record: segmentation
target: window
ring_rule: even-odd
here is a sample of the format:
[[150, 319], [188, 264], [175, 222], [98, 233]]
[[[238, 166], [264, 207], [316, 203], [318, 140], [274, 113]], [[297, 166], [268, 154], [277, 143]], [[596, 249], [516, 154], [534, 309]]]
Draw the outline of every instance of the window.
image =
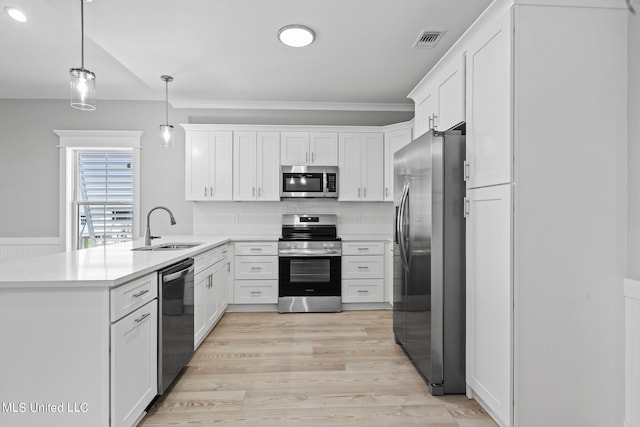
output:
[[142, 131], [101, 131], [55, 130], [60, 140], [60, 223], [60, 237], [67, 251], [128, 241], [139, 237], [139, 174], [140, 142]]
[[76, 197], [74, 215], [75, 242], [77, 249], [123, 242], [133, 240], [133, 202], [134, 190], [133, 149], [97, 151], [76, 151]]

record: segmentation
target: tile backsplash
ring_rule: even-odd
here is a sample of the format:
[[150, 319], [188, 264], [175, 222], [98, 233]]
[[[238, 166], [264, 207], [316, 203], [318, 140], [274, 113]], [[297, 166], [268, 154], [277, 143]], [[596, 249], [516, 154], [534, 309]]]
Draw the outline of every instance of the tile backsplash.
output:
[[353, 235], [373, 236], [385, 239], [391, 238], [393, 227], [393, 204], [388, 202], [342, 202], [323, 200], [288, 200], [279, 202], [194, 202], [193, 217], [194, 234], [237, 235], [258, 235], [279, 236], [281, 231], [281, 215], [288, 213], [302, 213], [313, 214], [332, 213], [338, 216], [338, 235]]

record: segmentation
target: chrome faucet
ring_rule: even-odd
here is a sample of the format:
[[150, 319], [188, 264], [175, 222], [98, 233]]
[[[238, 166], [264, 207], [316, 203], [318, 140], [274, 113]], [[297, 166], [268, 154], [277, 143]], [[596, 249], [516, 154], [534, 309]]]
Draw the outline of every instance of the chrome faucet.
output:
[[152, 236], [150, 229], [150, 216], [153, 211], [158, 209], [162, 209], [168, 212], [170, 216], [171, 225], [175, 225], [176, 223], [175, 219], [172, 213], [168, 208], [162, 206], [158, 206], [153, 208], [148, 212], [146, 220], [145, 242], [145, 246], [151, 246], [151, 240], [159, 238], [162, 236]]

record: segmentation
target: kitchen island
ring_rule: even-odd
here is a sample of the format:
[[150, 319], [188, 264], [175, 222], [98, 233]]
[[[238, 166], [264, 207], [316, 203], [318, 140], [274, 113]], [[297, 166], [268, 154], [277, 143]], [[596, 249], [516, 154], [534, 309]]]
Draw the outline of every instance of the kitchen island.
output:
[[[115, 357], [114, 326], [121, 321], [130, 321], [132, 326], [122, 332], [124, 344], [135, 343], [149, 360], [154, 357], [156, 322], [151, 321], [157, 311], [157, 271], [182, 260], [196, 256], [228, 242], [230, 236], [170, 236], [154, 242], [154, 246], [163, 243], [200, 243], [193, 248], [174, 250], [150, 251], [131, 250], [144, 244], [140, 241], [31, 258], [0, 267], [0, 340], [2, 347], [0, 354], [0, 425], [14, 426], [73, 426], [112, 427], [118, 425], [131, 425], [143, 415], [149, 396], [156, 396], [152, 385], [147, 385], [146, 398], [120, 419], [114, 416], [113, 401], [128, 390], [121, 390], [114, 395], [114, 378], [152, 378], [154, 360], [140, 366], [150, 372], [140, 376], [138, 371], [126, 371], [127, 364]], [[142, 290], [141, 303], [118, 315], [118, 295], [128, 288]], [[123, 352], [128, 357], [138, 357], [137, 353]]]

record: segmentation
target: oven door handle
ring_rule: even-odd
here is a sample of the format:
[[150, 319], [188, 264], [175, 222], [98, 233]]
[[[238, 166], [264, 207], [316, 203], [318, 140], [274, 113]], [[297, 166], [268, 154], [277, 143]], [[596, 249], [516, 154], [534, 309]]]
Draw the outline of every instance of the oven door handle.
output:
[[290, 250], [282, 249], [279, 252], [279, 256], [284, 257], [311, 257], [334, 256], [341, 256], [341, 250], [316, 250], [294, 249]]

